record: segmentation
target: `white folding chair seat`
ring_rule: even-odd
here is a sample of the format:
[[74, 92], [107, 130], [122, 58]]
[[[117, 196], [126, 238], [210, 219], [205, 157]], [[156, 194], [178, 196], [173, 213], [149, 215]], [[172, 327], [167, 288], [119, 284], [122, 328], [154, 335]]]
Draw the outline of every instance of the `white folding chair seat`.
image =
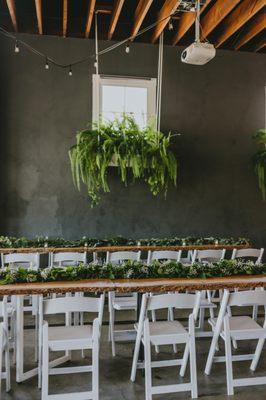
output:
[[[158, 321], [149, 323], [150, 337], [151, 344], [155, 346], [160, 345], [183, 343], [186, 341], [189, 335], [187, 330], [179, 321], [175, 320], [176, 321]], [[136, 324], [136, 329], [138, 329], [138, 324]], [[144, 339], [141, 340], [144, 341]]]
[[70, 350], [76, 350], [81, 349], [90, 348], [92, 343], [92, 337], [93, 331], [92, 326], [72, 326], [48, 327], [48, 334], [49, 346], [52, 351]]
[[[255, 320], [248, 316], [232, 316], [234, 317], [229, 317], [229, 323], [230, 331], [247, 330], [254, 329], [252, 330], [258, 329], [262, 329], [261, 327]], [[211, 317], [208, 321], [212, 328], [214, 329], [216, 325], [217, 321], [217, 318], [213, 318], [212, 320]], [[222, 332], [224, 329], [223, 324], [222, 326]]]
[[[130, 329], [124, 330], [120, 329], [115, 331], [115, 311], [137, 311], [137, 293], [133, 293], [130, 295], [118, 295], [114, 292], [109, 292], [108, 295], [109, 322], [109, 341], [111, 342], [112, 352], [113, 357], [116, 355], [115, 344], [116, 341], [130, 341], [135, 339], [135, 330]], [[123, 251], [119, 252], [107, 252], [106, 258], [106, 262], [114, 264], [120, 264], [121, 262], [130, 260], [133, 261], [140, 261], [141, 253], [139, 250], [138, 252], [132, 251]]]

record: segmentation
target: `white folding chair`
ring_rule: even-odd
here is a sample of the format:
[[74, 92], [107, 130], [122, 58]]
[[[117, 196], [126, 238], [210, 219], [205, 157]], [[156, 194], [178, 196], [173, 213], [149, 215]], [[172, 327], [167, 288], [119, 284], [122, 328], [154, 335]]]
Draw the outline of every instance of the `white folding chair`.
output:
[[[0, 318], [3, 320], [0, 324], [0, 399], [1, 397], [1, 383], [4, 378], [6, 382], [6, 392], [10, 391], [10, 365], [9, 342], [8, 325], [7, 302], [7, 298], [5, 295], [3, 299], [0, 303]], [[5, 369], [3, 372], [3, 359], [4, 358]]]
[[[40, 342], [42, 345], [41, 369], [42, 379], [42, 400], [74, 399], [85, 400], [90, 399], [95, 400], [99, 400], [99, 340], [103, 314], [104, 300], [104, 293], [99, 298], [85, 297], [70, 297], [50, 299], [43, 300], [40, 295], [39, 306], [39, 319], [43, 329], [40, 329]], [[83, 373], [86, 372], [92, 372], [92, 391], [60, 394], [53, 395], [49, 394], [49, 375], [53, 375], [73, 373]], [[70, 352], [74, 350], [84, 350], [86, 349], [92, 350], [92, 365], [63, 367], [56, 367], [58, 364], [57, 360], [49, 362], [49, 351], [55, 352], [60, 351]], [[93, 326], [89, 325], [70, 326], [66, 318], [66, 326], [49, 327], [47, 322], [42, 320], [44, 315], [53, 314], [63, 314], [68, 315], [75, 312], [92, 313], [96, 313], [98, 318], [94, 319]]]
[[[182, 250], [176, 251], [170, 251], [166, 250], [164, 251], [149, 251], [148, 254], [147, 264], [149, 265], [154, 261], [158, 260], [160, 261], [164, 260], [168, 262], [169, 261], [171, 261], [180, 262]], [[171, 309], [168, 309], [168, 320], [173, 320], [174, 318], [173, 309], [169, 308]], [[156, 320], [156, 314], [155, 310], [152, 310], [151, 315], [152, 313], [152, 321], [155, 322]], [[157, 345], [156, 347], [156, 351], [158, 354], [159, 350], [159, 348]], [[176, 353], [176, 345], [174, 345], [173, 348]]]
[[[1, 262], [2, 268], [8, 266], [14, 269], [21, 267], [28, 269], [38, 270], [40, 266], [40, 253], [36, 252], [37, 253], [13, 253], [5, 254], [1, 253]], [[33, 295], [31, 296], [25, 296], [24, 299], [27, 300], [28, 304], [23, 306], [23, 312], [31, 312], [34, 317], [35, 321], [35, 361], [37, 361], [38, 349], [38, 323], [37, 319], [38, 313], [38, 295]], [[13, 303], [16, 303], [16, 299], [15, 296], [9, 305], [8, 309], [10, 312], [11, 322], [11, 326], [12, 332], [14, 329], [14, 320], [13, 322], [14, 310]], [[14, 350], [14, 358], [15, 356], [15, 348]]]
[[264, 251], [264, 248], [259, 249], [251, 248], [245, 248], [243, 249], [234, 249], [232, 253], [231, 259], [235, 259], [239, 258], [246, 259], [250, 259], [254, 261], [256, 265], [261, 263]]
[[147, 262], [148, 265], [152, 263], [153, 261], [157, 260], [161, 260], [174, 261], [179, 262], [181, 258], [181, 254], [182, 252], [181, 250], [177, 251], [167, 251], [169, 250], [163, 251], [151, 251], [151, 249], [148, 253], [148, 257]]
[[59, 252], [57, 253], [51, 253], [50, 261], [51, 265], [52, 266], [57, 265], [61, 267], [62, 266], [68, 266], [66, 265], [73, 266], [77, 265], [80, 263], [86, 263], [86, 259], [87, 253], [85, 252], [80, 253], [78, 252]]
[[[247, 259], [252, 261], [257, 265], [261, 263], [262, 261], [263, 256], [264, 252], [264, 248], [259, 249], [253, 248], [246, 248], [242, 249], [234, 249], [232, 253], [231, 259]], [[254, 305], [253, 310], [253, 319], [257, 320], [258, 314], [258, 307]], [[230, 315], [230, 307], [228, 311]], [[233, 346], [236, 347], [236, 344]], [[235, 343], [235, 342], [236, 341], [232, 342]]]
[[[109, 292], [108, 295], [109, 321], [109, 341], [111, 341], [112, 353], [114, 357], [116, 353], [115, 348], [115, 341], [126, 341], [134, 339], [135, 335], [135, 330], [115, 330], [115, 311], [126, 311], [130, 310], [137, 311], [137, 293], [116, 296], [115, 292]], [[107, 252], [106, 259], [106, 263], [118, 264], [124, 261], [130, 260], [135, 261], [140, 261], [141, 253], [140, 251], [136, 252], [132, 251], [122, 251], [120, 252]]]
[[[230, 316], [228, 313], [224, 316], [223, 325], [219, 336], [224, 340], [225, 344], [226, 375], [227, 379], [227, 391], [228, 395], [234, 395], [234, 387], [257, 385], [266, 385], [266, 376], [241, 378], [239, 379], [234, 378], [233, 373], [233, 361], [239, 361], [236, 357], [232, 355], [231, 342], [233, 340], [258, 340], [256, 350], [252, 358], [252, 362], [250, 368], [253, 372], [255, 370], [261, 354], [266, 337], [266, 318], [263, 326], [259, 325], [256, 321], [249, 316]], [[236, 306], [248, 306], [251, 304], [258, 306], [260, 305], [266, 307], [266, 291], [253, 291], [248, 291], [234, 292], [229, 294], [228, 305], [229, 307]], [[247, 359], [251, 359], [247, 357], [240, 360]]]
[[[138, 363], [138, 359], [141, 342], [143, 343], [144, 347], [145, 389], [145, 400], [152, 400], [152, 396], [158, 394], [190, 391], [192, 398], [197, 398], [197, 373], [196, 362], [195, 339], [195, 328], [194, 323], [197, 317], [200, 301], [200, 293], [194, 294], [167, 293], [169, 294], [157, 295], [149, 297], [147, 293], [143, 295], [140, 316], [138, 324], [136, 324], [137, 334], [131, 372], [131, 381], [135, 381], [137, 368], [143, 368], [143, 363]], [[152, 386], [152, 368], [167, 367], [172, 366], [181, 365], [180, 375], [183, 376], [185, 372], [188, 356], [190, 360], [190, 382], [181, 384]], [[148, 311], [163, 309], [167, 308], [188, 309], [194, 310], [189, 317], [188, 330], [178, 320], [170, 321], [163, 321], [149, 322], [147, 315]], [[185, 344], [184, 356], [180, 359], [157, 361], [151, 361], [151, 346], [172, 345], [175, 344]]]
[[[207, 337], [212, 336], [212, 331], [208, 331], [204, 330], [205, 312], [207, 310], [209, 310], [210, 316], [212, 318], [214, 318], [214, 309], [218, 307], [214, 302], [213, 294], [209, 290], [205, 290], [201, 292], [201, 300], [199, 316], [199, 323], [196, 329], [196, 337]], [[209, 249], [205, 250], [195, 250], [194, 255], [194, 260], [203, 263], [207, 263], [218, 262], [224, 259], [226, 251], [225, 249]]]

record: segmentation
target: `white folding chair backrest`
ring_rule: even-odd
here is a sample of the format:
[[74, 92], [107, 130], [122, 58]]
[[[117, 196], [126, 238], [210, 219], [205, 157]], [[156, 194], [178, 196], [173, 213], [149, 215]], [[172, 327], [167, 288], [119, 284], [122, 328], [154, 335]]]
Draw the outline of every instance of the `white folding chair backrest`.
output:
[[[249, 290], [245, 291], [240, 291], [229, 293], [228, 306], [240, 306], [240, 307], [253, 305], [262, 306], [266, 306], [266, 291], [260, 290]], [[228, 291], [227, 288], [226, 291]]]
[[181, 251], [181, 255], [180, 262], [186, 264], [191, 264], [196, 261], [195, 260], [196, 250], [191, 250], [187, 251], [187, 256], [183, 257], [182, 254], [182, 249]]
[[9, 265], [13, 267], [17, 267], [22, 266], [25, 268], [30, 268], [38, 270], [40, 262], [40, 254], [38, 253], [12, 253], [8, 254], [1, 254], [1, 257], [2, 267]]
[[50, 314], [59, 314], [79, 312], [97, 313], [99, 318], [100, 326], [102, 323], [103, 312], [104, 302], [104, 293], [99, 297], [87, 297], [83, 296], [79, 297], [68, 297], [48, 299], [43, 300], [41, 295], [39, 300], [40, 320], [43, 315]]
[[181, 293], [171, 293], [152, 296], [147, 298], [147, 311], [153, 310], [157, 310], [166, 308], [187, 309], [193, 309], [193, 314], [197, 315], [199, 309], [201, 296], [199, 291], [195, 294]]
[[141, 251], [136, 252], [132, 251], [122, 251], [120, 252], [107, 252], [106, 258], [106, 262], [109, 263], [120, 263], [120, 262], [129, 260], [136, 261], [140, 261]]
[[150, 264], [152, 261], [157, 260], [166, 260], [179, 262], [181, 258], [181, 250], [177, 251], [171, 251], [165, 250], [167, 251], [149, 251], [148, 253], [148, 257], [147, 264]]
[[234, 249], [232, 255], [231, 259], [242, 258], [256, 259], [255, 263], [258, 264], [262, 262], [263, 252], [264, 254], [264, 248], [258, 249], [252, 248], [249, 248], [245, 249]]
[[225, 256], [226, 250], [224, 249], [209, 249], [205, 250], [196, 250], [196, 260], [200, 261], [201, 262], [215, 262], [223, 260]]
[[55, 265], [53, 264], [57, 264], [60, 266], [69, 265], [74, 266], [72, 265], [76, 265], [79, 263], [86, 263], [86, 252], [79, 253], [75, 252], [60, 252], [56, 253], [51, 253], [51, 266]]

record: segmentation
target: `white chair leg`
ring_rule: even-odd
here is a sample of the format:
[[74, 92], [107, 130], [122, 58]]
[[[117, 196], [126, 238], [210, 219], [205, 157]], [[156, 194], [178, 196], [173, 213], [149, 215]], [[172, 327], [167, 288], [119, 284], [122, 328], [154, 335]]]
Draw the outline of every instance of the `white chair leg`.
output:
[[189, 344], [187, 343], [185, 347], [184, 353], [183, 356], [182, 364], [180, 369], [180, 373], [179, 373], [181, 377], [184, 377], [188, 361], [189, 353]]
[[49, 372], [49, 357], [48, 336], [48, 327], [46, 324], [43, 326], [42, 349], [42, 396], [42, 400], [47, 400], [48, 396]]
[[10, 354], [9, 349], [7, 344], [7, 347], [5, 351], [5, 362], [6, 380], [6, 392], [9, 392], [11, 387], [10, 378]]
[[151, 348], [149, 334], [149, 322], [147, 318], [144, 323], [144, 352], [145, 362], [144, 360], [145, 366], [145, 400], [152, 400], [152, 384], [151, 363]]
[[190, 378], [192, 387], [191, 392], [191, 396], [192, 398], [196, 398], [198, 397], [197, 376], [196, 355], [195, 340], [195, 332], [194, 319], [193, 315], [190, 315], [189, 320], [189, 329], [190, 337], [189, 342], [190, 362]]
[[114, 358], [116, 354], [115, 347], [115, 339], [114, 335], [115, 335], [114, 331], [114, 327], [115, 311], [113, 307], [112, 307], [110, 311], [110, 315], [109, 320], [110, 327], [111, 345], [112, 351], [112, 355]]
[[96, 321], [93, 328], [94, 332], [93, 346], [92, 353], [92, 384], [93, 400], [98, 400], [99, 398], [99, 325], [98, 321]]
[[253, 359], [250, 368], [253, 372], [254, 371], [256, 370], [258, 362], [259, 362], [260, 356], [264, 346], [265, 340], [266, 339], [259, 339], [258, 343], [257, 344]]
[[34, 319], [35, 319], [35, 323], [34, 340], [34, 358], [35, 362], [38, 362], [38, 353], [39, 355], [38, 350], [38, 315], [37, 313]]
[[[234, 339], [232, 339], [232, 343], [235, 350], [236, 349], [238, 348], [237, 341]], [[227, 309], [227, 313], [230, 318], [232, 315], [231, 309], [228, 305]]]
[[1, 334], [0, 336], [0, 395], [1, 397], [1, 392], [2, 380], [3, 364], [3, 338]]
[[142, 333], [140, 327], [137, 332], [133, 357], [132, 363], [131, 374], [130, 380], [133, 382], [135, 381], [136, 375], [137, 366], [139, 354]]
[[234, 394], [233, 381], [233, 369], [232, 356], [231, 341], [229, 323], [229, 319], [227, 315], [224, 320], [225, 343], [225, 349], [226, 367], [227, 387], [227, 393], [228, 395], [232, 395]]

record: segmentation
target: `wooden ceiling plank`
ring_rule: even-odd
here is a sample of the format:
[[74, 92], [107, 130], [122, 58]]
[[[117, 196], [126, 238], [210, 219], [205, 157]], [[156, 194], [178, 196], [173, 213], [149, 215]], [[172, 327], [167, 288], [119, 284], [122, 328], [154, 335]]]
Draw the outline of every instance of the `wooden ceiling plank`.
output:
[[85, 38], [88, 38], [90, 33], [92, 23], [95, 7], [96, 0], [89, 0], [89, 3], [88, 12], [86, 24], [85, 31]]
[[111, 18], [110, 27], [109, 26], [108, 36], [108, 40], [111, 40], [114, 32], [117, 25], [120, 14], [125, 0], [116, 0], [116, 1]]
[[206, 38], [230, 13], [240, 2], [242, 0], [233, 0], [227, 1], [221, 0], [217, 0], [210, 9], [207, 13], [201, 20], [201, 36], [202, 38]]
[[266, 39], [261, 40], [257, 45], [256, 45], [254, 50], [255, 52], [259, 52], [259, 51], [264, 49], [265, 47], [266, 49]]
[[238, 50], [259, 34], [265, 29], [266, 29], [266, 15], [264, 12], [263, 14], [259, 14], [252, 22], [252, 23], [248, 28], [247, 32], [242, 36], [240, 38], [237, 42], [235, 46], [235, 50]]
[[150, 7], [153, 1], [154, 0], [140, 0], [137, 7], [135, 14], [135, 17], [133, 27], [131, 33], [131, 40], [135, 39], [134, 38], [137, 34]]
[[13, 26], [15, 32], [18, 32], [18, 27], [16, 13], [15, 1], [13, 0], [6, 0], [6, 1], [8, 8], [11, 19]]
[[[176, 45], [188, 31], [192, 26], [195, 22], [196, 14], [195, 12], [183, 12], [178, 24], [177, 30], [173, 39], [172, 45]], [[206, 0], [205, 4], [201, 7], [201, 14], [206, 8], [206, 7], [214, 0]]]
[[42, 0], [35, 0], [35, 6], [37, 19], [38, 27], [38, 31], [41, 36], [43, 33], [42, 15]]
[[182, 0], [166, 0], [160, 11], [158, 15], [158, 19], [157, 20], [159, 21], [154, 30], [151, 41], [154, 44], [159, 37], [168, 23], [170, 19], [170, 15], [175, 12], [181, 1]]
[[67, 29], [68, 13], [68, 0], [64, 0], [63, 3], [63, 37], [66, 37], [67, 33]]
[[231, 13], [223, 22], [223, 28], [221, 32], [215, 42], [215, 47], [218, 48], [236, 32], [262, 9], [265, 5], [265, 0], [259, 0], [253, 1], [247, 0], [243, 0]]

